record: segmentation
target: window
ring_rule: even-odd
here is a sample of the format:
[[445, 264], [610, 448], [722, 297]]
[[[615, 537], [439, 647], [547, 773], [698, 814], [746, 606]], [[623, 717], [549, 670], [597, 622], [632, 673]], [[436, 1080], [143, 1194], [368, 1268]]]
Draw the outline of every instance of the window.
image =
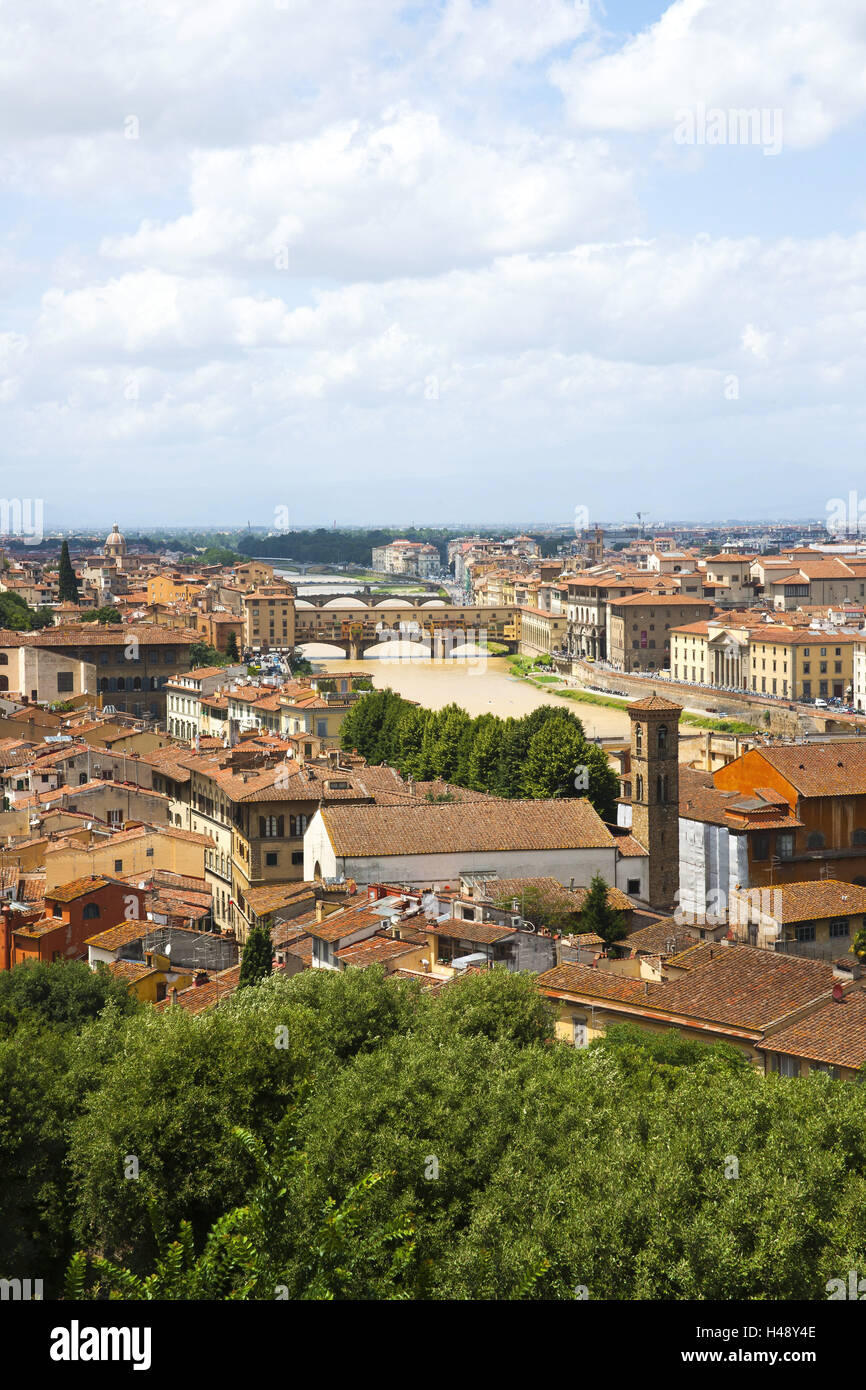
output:
[[640, 879], [627, 879], [627, 888], [626, 890], [629, 895], [638, 895], [640, 892]]
[[850, 923], [848, 918], [843, 917], [831, 919], [829, 926], [829, 934], [830, 938], [847, 938], [850, 934]]
[[114, 873], [121, 873], [123, 868], [123, 863], [122, 859], [116, 859], [114, 862]]
[[776, 838], [776, 851], [779, 857], [783, 859], [789, 859], [794, 855], [795, 839], [793, 832], [780, 832]]
[[282, 838], [284, 834], [284, 816], [269, 816], [267, 817], [259, 817], [259, 834], [261, 838]]
[[636, 778], [636, 790], [635, 799], [638, 803], [643, 801], [643, 777], [639, 774]]
[[814, 924], [805, 924], [795, 928], [795, 939], [799, 942], [813, 942], [816, 938], [816, 929]]
[[57, 672], [57, 689], [58, 693], [68, 693], [72, 692], [74, 687], [73, 680], [73, 672]]
[[771, 1070], [782, 1076], [791, 1078], [800, 1076], [800, 1062], [798, 1058], [779, 1054], [772, 1054], [770, 1060]]
[[768, 832], [764, 831], [755, 834], [751, 837], [752, 845], [752, 858], [757, 861], [763, 861], [768, 859], [769, 853], [770, 838]]
[[291, 860], [292, 865], [296, 866], [298, 865], [302, 865], [304, 861], [304, 855], [302, 851], [298, 852], [297, 851], [292, 853]]
[[97, 903], [89, 903], [84, 906], [82, 916], [83, 920], [92, 920], [99, 919], [100, 915], [100, 909]]
[[807, 849], [824, 849], [826, 842], [824, 834], [820, 831], [816, 830], [809, 833], [807, 840]]
[[635, 752], [637, 756], [641, 756], [642, 752], [642, 746], [643, 736], [642, 725], [638, 724], [635, 724]]
[[666, 752], [668, 743], [668, 728], [666, 724], [661, 724], [658, 728], [658, 751], [660, 755]]
[[277, 865], [278, 861], [278, 854], [275, 852], [267, 852], [265, 856], [265, 862], [267, 866], [272, 867]]
[[585, 1047], [588, 1041], [587, 1030], [587, 1022], [585, 1018], [575, 1018], [572, 1019], [573, 1033], [573, 1043], [575, 1047]]

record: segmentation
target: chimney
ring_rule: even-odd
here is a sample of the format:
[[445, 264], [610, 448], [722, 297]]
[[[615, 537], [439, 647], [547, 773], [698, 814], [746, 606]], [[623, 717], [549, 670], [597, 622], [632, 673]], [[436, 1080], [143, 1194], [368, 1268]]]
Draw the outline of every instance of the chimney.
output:
[[178, 991], [176, 986], [172, 986], [169, 997], [170, 1001], [170, 1005], [174, 1005], [177, 1003]]
[[197, 972], [194, 981], [195, 987], [200, 987], [208, 983], [208, 975], [206, 971], [202, 970]]
[[318, 924], [323, 921], [326, 915], [324, 902], [318, 901], [316, 904], [316, 920]]

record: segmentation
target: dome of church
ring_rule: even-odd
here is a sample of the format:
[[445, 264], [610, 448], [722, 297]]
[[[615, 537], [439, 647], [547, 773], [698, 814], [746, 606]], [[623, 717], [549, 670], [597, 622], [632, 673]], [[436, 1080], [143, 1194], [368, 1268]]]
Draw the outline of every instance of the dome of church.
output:
[[126, 544], [124, 536], [119, 531], [117, 523], [115, 522], [112, 531], [106, 540], [104, 548], [106, 552], [121, 551], [126, 551]]

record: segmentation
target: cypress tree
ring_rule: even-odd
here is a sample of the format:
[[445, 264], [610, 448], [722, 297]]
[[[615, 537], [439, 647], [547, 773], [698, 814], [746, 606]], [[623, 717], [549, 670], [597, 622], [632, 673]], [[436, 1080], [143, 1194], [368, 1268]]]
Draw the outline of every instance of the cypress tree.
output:
[[238, 662], [240, 658], [238, 647], [237, 638], [235, 632], [231, 631], [228, 636], [225, 649], [226, 655], [232, 662]]
[[70, 558], [68, 543], [64, 538], [62, 543], [59, 567], [59, 597], [61, 602], [70, 602], [78, 604], [79, 600], [78, 583]]
[[595, 874], [591, 881], [587, 897], [580, 915], [580, 932], [593, 932], [602, 938], [609, 948], [628, 934], [624, 915], [609, 905], [607, 898], [608, 885], [600, 874]]
[[239, 987], [258, 983], [264, 978], [272, 973], [272, 963], [273, 951], [269, 927], [257, 925], [251, 929], [243, 950], [239, 980]]

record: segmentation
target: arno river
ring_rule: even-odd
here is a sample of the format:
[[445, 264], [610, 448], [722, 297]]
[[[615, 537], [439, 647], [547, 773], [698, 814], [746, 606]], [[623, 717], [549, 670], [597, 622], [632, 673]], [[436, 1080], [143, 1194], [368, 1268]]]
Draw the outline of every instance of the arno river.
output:
[[521, 716], [543, 704], [562, 705], [580, 718], [589, 737], [611, 737], [629, 739], [629, 720], [624, 711], [561, 699], [512, 676], [506, 658], [472, 657], [466, 660], [453, 659], [442, 661], [420, 660], [364, 659], [352, 662], [315, 654], [321, 649], [312, 646], [307, 652], [317, 669], [363, 672], [370, 675], [377, 689], [390, 688], [428, 708], [440, 708], [453, 701], [474, 716], [484, 713], [493, 713], [503, 718]]

